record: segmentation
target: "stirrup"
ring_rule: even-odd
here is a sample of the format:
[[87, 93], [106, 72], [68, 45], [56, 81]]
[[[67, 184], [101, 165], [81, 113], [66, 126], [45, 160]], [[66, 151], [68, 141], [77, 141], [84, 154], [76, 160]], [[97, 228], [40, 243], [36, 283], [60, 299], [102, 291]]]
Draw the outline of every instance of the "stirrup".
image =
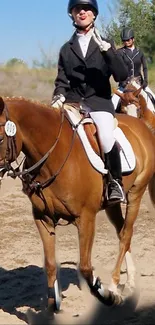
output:
[[126, 203], [126, 199], [125, 194], [122, 187], [119, 183], [119, 182], [114, 179], [111, 180], [111, 181], [107, 183], [106, 188], [106, 198], [109, 203]]

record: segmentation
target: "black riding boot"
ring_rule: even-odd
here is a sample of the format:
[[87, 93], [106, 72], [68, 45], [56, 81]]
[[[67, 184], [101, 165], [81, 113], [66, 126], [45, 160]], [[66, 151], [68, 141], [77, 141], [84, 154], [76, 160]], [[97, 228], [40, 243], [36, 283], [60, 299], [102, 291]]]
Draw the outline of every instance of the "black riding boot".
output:
[[116, 142], [115, 142], [110, 152], [106, 153], [105, 156], [105, 167], [109, 170], [108, 179], [109, 177], [108, 181], [106, 194], [107, 196], [107, 200], [115, 203], [116, 202], [121, 202], [125, 201], [125, 195], [122, 186], [123, 186], [122, 181], [122, 176], [121, 163], [119, 151], [117, 146]]

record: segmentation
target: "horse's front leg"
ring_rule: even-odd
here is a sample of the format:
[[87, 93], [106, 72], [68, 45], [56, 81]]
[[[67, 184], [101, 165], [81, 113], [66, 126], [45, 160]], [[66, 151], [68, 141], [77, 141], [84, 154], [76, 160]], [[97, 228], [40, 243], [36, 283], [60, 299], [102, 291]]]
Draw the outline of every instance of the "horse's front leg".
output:
[[83, 211], [80, 217], [79, 223], [77, 224], [79, 237], [80, 258], [80, 262], [79, 267], [80, 271], [87, 283], [89, 287], [91, 292], [98, 300], [107, 305], [119, 304], [120, 302], [120, 298], [118, 295], [114, 295], [112, 292], [107, 289], [104, 288], [99, 278], [94, 276], [92, 267], [91, 258], [92, 248], [94, 239], [95, 227], [95, 216], [94, 214], [87, 211]]
[[[120, 205], [119, 203], [113, 206], [110, 206], [106, 208], [106, 213], [110, 221], [114, 226], [116, 230], [118, 238], [120, 239], [121, 230], [123, 229], [124, 223], [124, 219], [122, 214], [122, 210]], [[136, 271], [134, 263], [132, 257], [130, 249], [126, 252], [125, 257], [127, 272], [127, 281], [131, 286], [131, 281], [132, 283]], [[118, 278], [116, 283], [115, 281], [114, 283], [113, 277], [109, 286], [109, 290], [110, 290], [115, 293], [118, 294]]]
[[132, 237], [133, 233], [133, 226], [138, 214], [140, 204], [142, 196], [145, 190], [144, 188], [139, 191], [135, 188], [134, 187], [134, 192], [130, 191], [128, 195], [128, 203], [127, 205], [125, 217], [124, 224], [119, 234], [120, 242], [119, 249], [119, 253], [115, 268], [114, 269], [112, 275], [112, 279], [111, 288], [117, 288], [118, 285], [120, 281], [120, 272], [122, 263], [125, 256], [126, 254], [127, 276], [127, 284], [129, 289], [132, 293], [135, 288], [135, 278], [136, 270], [131, 256], [130, 247]]
[[[116, 203], [118, 204], [112, 205], [110, 206], [105, 209], [107, 216], [110, 221], [114, 226], [115, 227], [118, 238], [120, 239], [120, 234], [122, 229], [124, 225], [124, 219], [122, 213], [122, 211], [120, 203]], [[114, 281], [113, 277], [112, 276], [111, 281], [109, 286], [109, 290], [116, 294], [118, 294], [118, 291], [119, 277]]]
[[47, 275], [48, 289], [48, 307], [52, 309], [51, 310], [55, 311], [60, 309], [60, 305], [61, 301], [58, 285], [57, 276], [57, 270], [55, 256], [55, 230], [52, 224], [52, 222], [49, 218], [45, 216], [44, 216], [41, 220], [40, 215], [38, 219], [38, 213], [36, 209], [33, 209], [33, 211], [35, 222], [42, 240], [44, 250], [45, 266], [46, 271]]

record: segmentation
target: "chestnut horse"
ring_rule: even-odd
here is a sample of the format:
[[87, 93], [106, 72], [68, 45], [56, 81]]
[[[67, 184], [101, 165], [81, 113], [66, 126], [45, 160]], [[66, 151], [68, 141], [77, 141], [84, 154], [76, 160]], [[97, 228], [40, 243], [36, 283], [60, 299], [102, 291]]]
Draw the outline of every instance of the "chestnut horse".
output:
[[142, 89], [134, 79], [130, 79], [132, 80], [126, 85], [124, 93], [120, 93], [120, 92], [116, 90], [115, 93], [121, 98], [120, 113], [125, 113], [125, 114], [139, 118], [147, 125], [153, 134], [155, 134], [155, 104], [154, 100], [151, 101], [149, 94]]
[[[65, 115], [63, 110], [52, 109], [47, 105], [22, 98], [0, 98], [0, 168], [4, 168], [4, 171], [8, 171], [8, 175], [21, 178], [24, 191], [31, 201], [34, 220], [39, 231], [43, 244], [48, 285], [48, 305], [56, 309], [60, 308], [60, 297], [55, 256], [55, 228], [60, 217], [77, 226], [78, 231], [80, 254], [79, 268], [89, 287], [92, 294], [102, 302], [108, 304], [121, 302], [117, 289], [120, 279], [120, 270], [125, 255], [126, 259], [128, 284], [132, 290], [135, 286], [135, 270], [130, 251], [130, 247], [133, 230], [133, 225], [136, 220], [142, 196], [149, 182], [155, 178], [155, 142], [153, 136], [145, 124], [138, 119], [122, 114], [117, 115], [119, 125], [132, 145], [136, 158], [136, 167], [130, 175], [123, 177], [124, 188], [127, 195], [127, 201], [125, 218], [123, 218], [120, 203], [112, 206], [105, 206], [105, 210], [109, 219], [115, 227], [120, 241], [118, 258], [113, 272], [110, 287], [105, 290], [99, 278], [94, 277], [91, 261], [91, 254], [95, 231], [95, 217], [98, 211], [103, 209], [105, 200], [103, 189], [105, 185], [105, 178], [91, 166], [80, 140], [75, 130], [73, 130]], [[26, 155], [23, 170], [14, 170], [11, 164], [18, 156], [21, 151]], [[155, 201], [155, 194], [152, 190], [150, 194]]]

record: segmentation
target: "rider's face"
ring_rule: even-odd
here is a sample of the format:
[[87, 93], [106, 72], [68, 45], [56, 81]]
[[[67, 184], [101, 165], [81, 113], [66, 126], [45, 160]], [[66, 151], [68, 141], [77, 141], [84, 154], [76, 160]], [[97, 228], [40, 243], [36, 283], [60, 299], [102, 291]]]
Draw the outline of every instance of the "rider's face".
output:
[[77, 25], [82, 27], [86, 27], [94, 21], [95, 17], [95, 15], [91, 6], [89, 5], [77, 5], [77, 6], [73, 8], [72, 12], [72, 16], [74, 20]]
[[123, 41], [123, 43], [125, 46], [130, 48], [131, 47], [134, 45], [134, 38], [130, 38], [132, 39], [129, 39], [125, 41]]

